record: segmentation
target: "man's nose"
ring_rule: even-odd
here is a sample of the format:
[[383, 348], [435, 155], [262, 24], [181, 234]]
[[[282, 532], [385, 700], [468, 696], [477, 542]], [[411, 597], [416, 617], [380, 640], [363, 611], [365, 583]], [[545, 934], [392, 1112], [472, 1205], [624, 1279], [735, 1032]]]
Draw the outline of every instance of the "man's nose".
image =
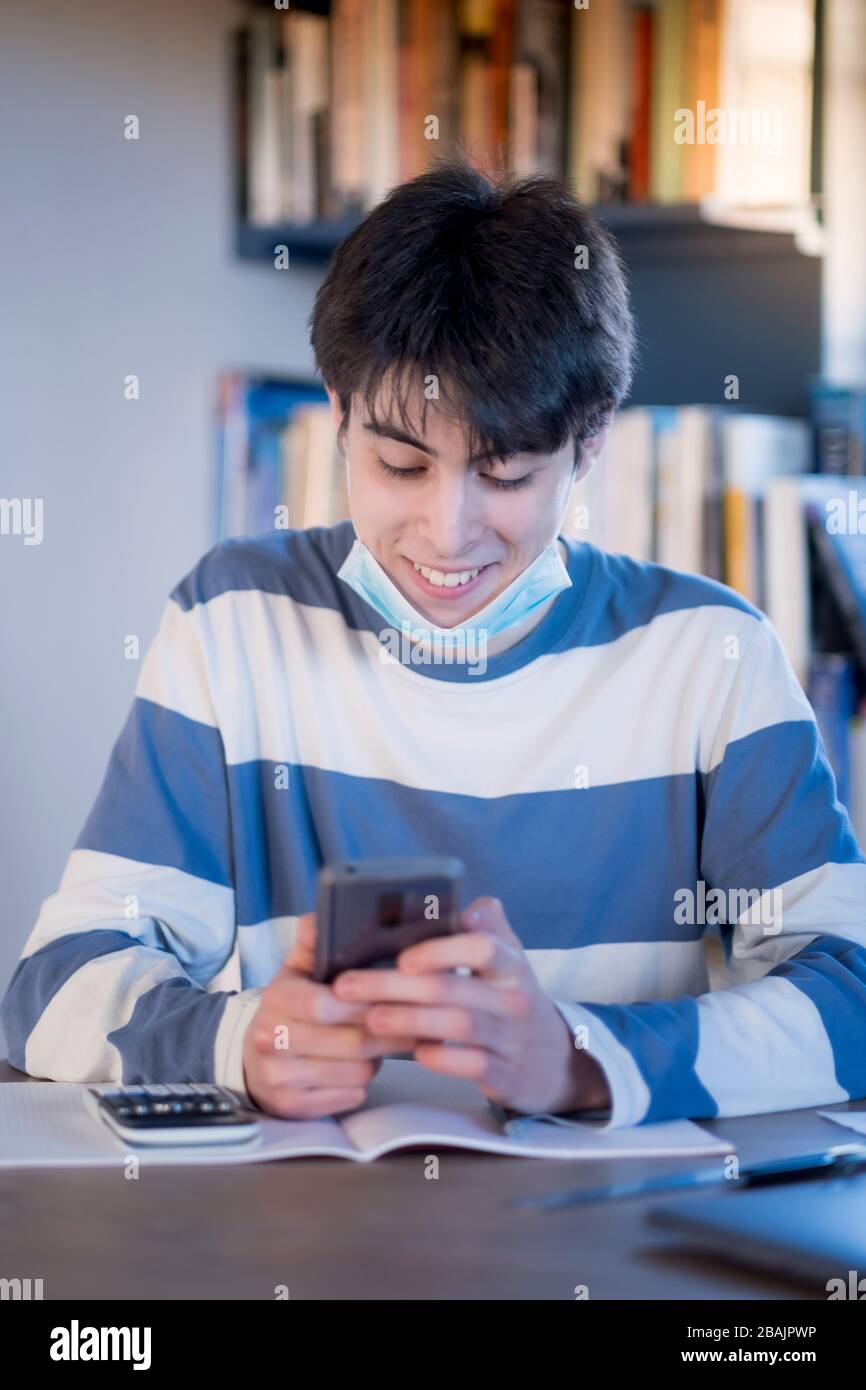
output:
[[483, 527], [478, 501], [472, 495], [473, 491], [467, 474], [454, 476], [440, 476], [425, 502], [424, 515], [420, 520], [420, 529], [431, 549], [431, 558], [445, 564], [471, 559], [472, 548]]

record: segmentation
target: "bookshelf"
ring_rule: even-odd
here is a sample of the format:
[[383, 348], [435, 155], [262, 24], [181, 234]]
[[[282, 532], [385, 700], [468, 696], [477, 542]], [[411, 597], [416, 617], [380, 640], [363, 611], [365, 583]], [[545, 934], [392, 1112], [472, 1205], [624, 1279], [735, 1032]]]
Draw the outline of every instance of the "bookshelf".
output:
[[[433, 10], [461, 19], [454, 101], [434, 153], [447, 155], [455, 131], [462, 141], [463, 56], [467, 51], [484, 63], [537, 60], [538, 148], [559, 153], [522, 170], [559, 174], [577, 191], [597, 185], [599, 196], [585, 197], [592, 214], [615, 235], [626, 267], [640, 338], [635, 381], [601, 461], [572, 497], [594, 520], [590, 539], [603, 548], [724, 580], [768, 612], [815, 709], [837, 780], [862, 844], [866, 838], [866, 389], [821, 381], [822, 333], [824, 117], [823, 62], [828, 32], [824, 0], [793, 0], [784, 19], [801, 20], [799, 69], [785, 73], [798, 92], [797, 197], [755, 199], [755, 160], [742, 154], [753, 200], [731, 198], [731, 157], [720, 156], [708, 187], [706, 153], [691, 153], [681, 167], [681, 196], [667, 138], [658, 143], [659, 119], [707, 94], [722, 102], [773, 90], [773, 66], [791, 38], [772, 29], [772, 0], [614, 0], [594, 5], [590, 63], [572, 26], [550, 69], [542, 48], [572, 5], [563, 0], [365, 0], [343, 0], [293, 0], [292, 9], [332, 20], [300, 44], [284, 27], [276, 45], [286, 66], [268, 115], [292, 112], [268, 149], [267, 178], [262, 183], [262, 104], [250, 101], [252, 73], [259, 84], [273, 50], [262, 26], [272, 0], [246, 0], [247, 25], [258, 17], [257, 37], [241, 28], [233, 44], [236, 252], [242, 259], [273, 265], [277, 247], [288, 250], [289, 265], [323, 271], [331, 254], [374, 204], [405, 173], [407, 120], [410, 156], [423, 161], [414, 131], [426, 111], [450, 110], [443, 86], [406, 104], [404, 42], [442, 33], [424, 28]], [[288, 500], [295, 525], [327, 524], [348, 513], [341, 461], [316, 383], [236, 374], [222, 383], [220, 534], [269, 528], [275, 504]], [[361, 35], [370, 12], [399, 19], [398, 59], [393, 26], [387, 32], [387, 102], [369, 76], [380, 60], [354, 48], [354, 126], [331, 107], [334, 16]], [[611, 52], [637, 12], [668, 68], [617, 69], [620, 86], [632, 79], [630, 141], [615, 141], [595, 118], [612, 78]], [[836, 494], [859, 500], [864, 522], [858, 533], [828, 538], [824, 508]], [[540, 29], [503, 48], [489, 26], [514, 22], [525, 6]], [[342, 139], [355, 155], [355, 180], [330, 189], [334, 145]], [[370, 118], [362, 91], [396, 128], [383, 168], [402, 173], [384, 181], [377, 160], [383, 117]], [[761, 10], [765, 29], [756, 87], [754, 54], [736, 48]], [[622, 178], [579, 148], [590, 127], [596, 153], [606, 139]], [[681, 69], [693, 64], [687, 100], [672, 57], [689, 26], [702, 42], [680, 47]], [[294, 182], [306, 185], [299, 206], [315, 209], [303, 218], [263, 215], [263, 207], [298, 208]], [[311, 116], [309, 71], [318, 61], [329, 75], [319, 88], [320, 108]], [[543, 81], [553, 81], [545, 105], [562, 123], [561, 139], [542, 129]], [[303, 134], [298, 164], [276, 158], [296, 150], [296, 72]], [[722, 404], [729, 373], [739, 378], [738, 404]], [[699, 34], [700, 23], [729, 24], [721, 39]], [[346, 186], [375, 190], [372, 198], [346, 196]], [[509, 139], [512, 132], [513, 85], [507, 95]], [[348, 63], [345, 31], [340, 62]]]
[[[820, 93], [814, 90], [809, 124], [812, 135], [808, 175], [810, 207], [801, 211], [814, 222], [808, 246], [796, 231], [766, 230], [757, 225], [728, 225], [710, 200], [661, 202], [652, 200], [591, 202], [592, 211], [616, 236], [628, 273], [642, 346], [629, 403], [633, 405], [715, 403], [721, 400], [725, 377], [732, 371], [740, 377], [741, 402], [751, 410], [803, 418], [808, 412], [807, 382], [821, 370], [821, 272], [819, 209], [820, 148], [814, 134], [820, 125]], [[249, 261], [273, 264], [276, 247], [287, 248], [289, 265], [324, 270], [331, 253], [364, 217], [362, 204], [344, 200], [338, 216], [262, 222], [249, 218], [251, 124], [249, 27], [236, 32], [233, 53], [234, 91], [236, 254]], [[291, 10], [331, 17], [330, 0], [293, 0]], [[568, 176], [574, 135], [570, 126], [563, 134], [561, 166], [548, 171]], [[570, 46], [564, 62], [566, 104], [572, 100], [576, 57]], [[248, 23], [275, 7], [266, 0], [246, 0]], [[823, 4], [815, 6], [815, 53], [819, 55]], [[457, 0], [442, 0], [451, 16], [464, 12]], [[436, 153], [447, 153], [448, 143], [435, 144]], [[623, 13], [641, 7], [624, 5]]]
[[[796, 246], [794, 234], [731, 226], [716, 221], [696, 203], [658, 204], [648, 202], [596, 203], [591, 206], [591, 213], [606, 225], [617, 238], [625, 243], [633, 257], [670, 259], [672, 255], [708, 262], [719, 259], [773, 258], [781, 246], [789, 246], [798, 255], [802, 254]], [[241, 202], [238, 207], [236, 250], [242, 258], [253, 260], [272, 260], [276, 244], [284, 245], [299, 259], [324, 264], [339, 244], [364, 219], [361, 212], [336, 219], [314, 219], [305, 223], [283, 222], [261, 227], [244, 220]]]

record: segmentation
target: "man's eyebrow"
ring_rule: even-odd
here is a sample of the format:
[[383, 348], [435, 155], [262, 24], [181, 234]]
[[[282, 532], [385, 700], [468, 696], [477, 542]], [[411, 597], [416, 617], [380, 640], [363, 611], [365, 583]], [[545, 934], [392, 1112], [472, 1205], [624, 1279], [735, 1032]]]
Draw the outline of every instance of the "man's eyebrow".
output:
[[[399, 428], [384, 422], [365, 422], [362, 427], [365, 431], [381, 437], [390, 439], [417, 449], [435, 459], [439, 457], [438, 451], [422, 441], [415, 438]], [[474, 453], [469, 460], [470, 464], [481, 462], [490, 462], [492, 466], [506, 466], [510, 454], [504, 458], [493, 450]]]

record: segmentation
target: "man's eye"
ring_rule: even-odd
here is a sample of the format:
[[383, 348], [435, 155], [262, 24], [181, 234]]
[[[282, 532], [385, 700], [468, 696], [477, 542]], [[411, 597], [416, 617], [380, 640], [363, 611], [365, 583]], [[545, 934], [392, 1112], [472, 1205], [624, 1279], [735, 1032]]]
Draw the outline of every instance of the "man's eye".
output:
[[418, 467], [405, 469], [401, 468], [396, 468], [388, 464], [380, 457], [376, 456], [376, 461], [378, 465], [388, 476], [395, 477], [414, 477], [425, 471], [422, 467]]
[[499, 488], [509, 490], [529, 485], [532, 482], [533, 474], [531, 473], [520, 478], [509, 480], [497, 479], [491, 475], [479, 475], [485, 478]]
[[[403, 468], [397, 468], [387, 463], [380, 457], [376, 455], [376, 463], [387, 476], [397, 478], [415, 478], [427, 471], [423, 467]], [[509, 480], [500, 479], [488, 474], [477, 475], [485, 479], [498, 489], [510, 490], [529, 485], [532, 481], [533, 474], [531, 473], [520, 478]]]

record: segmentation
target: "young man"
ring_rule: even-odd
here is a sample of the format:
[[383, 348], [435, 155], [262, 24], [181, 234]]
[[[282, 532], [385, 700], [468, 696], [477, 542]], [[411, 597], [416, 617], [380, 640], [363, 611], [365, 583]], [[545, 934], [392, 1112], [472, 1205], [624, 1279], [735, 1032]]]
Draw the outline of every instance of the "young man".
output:
[[[336, 253], [316, 300], [311, 337], [347, 455], [351, 523], [231, 541], [213, 548], [171, 594], [100, 793], [55, 894], [46, 900], [3, 1004], [12, 1063], [38, 1076], [93, 1081], [219, 1080], [284, 1117], [335, 1113], [358, 1106], [383, 1054], [411, 1050], [424, 1067], [473, 1079], [486, 1095], [515, 1110], [562, 1112], [610, 1105], [610, 1126], [826, 1104], [866, 1094], [866, 864], [840, 803], [809, 706], [764, 615], [722, 584], [605, 553], [570, 536], [564, 522], [573, 479], [589, 466], [630, 383], [634, 333], [620, 264], [609, 238], [554, 180], [496, 184], [460, 164], [446, 165], [393, 191]], [[467, 865], [466, 932], [406, 950], [393, 969], [348, 973], [326, 988], [311, 981], [316, 871], [330, 859], [454, 853]], [[734, 911], [717, 912], [736, 986], [709, 994], [702, 936], [710, 893]], [[285, 1024], [290, 1048], [274, 1047]]]

